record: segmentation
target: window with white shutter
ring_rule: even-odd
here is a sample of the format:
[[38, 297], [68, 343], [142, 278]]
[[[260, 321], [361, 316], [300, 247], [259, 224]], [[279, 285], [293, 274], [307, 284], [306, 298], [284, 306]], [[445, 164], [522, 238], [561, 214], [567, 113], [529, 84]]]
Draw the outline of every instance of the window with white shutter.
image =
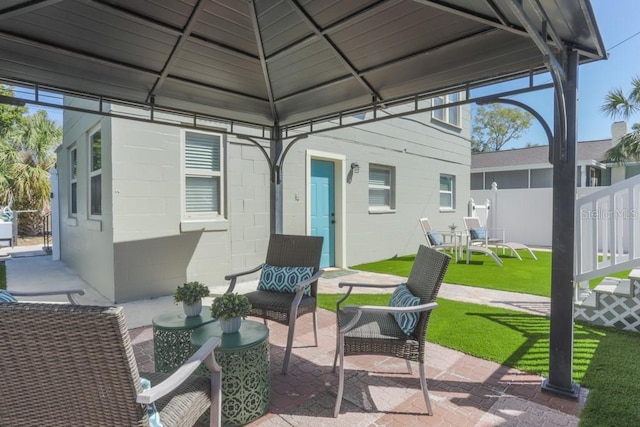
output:
[[222, 178], [222, 135], [196, 132], [185, 132], [184, 151], [184, 212], [186, 218], [202, 218], [218, 216], [222, 216], [223, 211]]
[[394, 176], [394, 172], [392, 167], [369, 164], [369, 206], [370, 210], [390, 210], [394, 208], [394, 190], [393, 186]]

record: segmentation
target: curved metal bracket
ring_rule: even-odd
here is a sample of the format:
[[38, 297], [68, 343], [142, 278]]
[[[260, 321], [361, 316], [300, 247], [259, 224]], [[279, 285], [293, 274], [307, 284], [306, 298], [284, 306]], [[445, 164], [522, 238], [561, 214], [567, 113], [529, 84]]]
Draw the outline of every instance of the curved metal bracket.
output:
[[561, 73], [554, 67], [550, 63], [548, 65], [554, 84], [554, 92], [556, 100], [556, 110], [558, 122], [558, 130], [561, 143], [560, 146], [560, 161], [565, 162], [567, 158], [567, 112], [563, 81]]
[[275, 180], [274, 165], [272, 165], [269, 155], [265, 149], [265, 148], [252, 138], [247, 136], [241, 135], [237, 135], [237, 139], [245, 140], [250, 142], [254, 145], [259, 148], [266, 160], [269, 167], [270, 177], [271, 181], [274, 182]]
[[513, 105], [521, 108], [527, 111], [535, 117], [542, 126], [544, 130], [548, 140], [549, 150], [549, 163], [553, 164], [553, 153], [552, 149], [554, 144], [553, 134], [548, 124], [544, 118], [534, 109], [528, 105], [524, 103], [519, 101], [506, 98], [498, 98], [500, 97], [480, 102], [477, 102], [478, 105], [482, 105], [492, 103], [501, 103]]
[[278, 185], [281, 181], [281, 178], [284, 159], [289, 150], [292, 148], [295, 143], [303, 139], [307, 138], [307, 134], [302, 136], [299, 136], [294, 138], [280, 154], [273, 166], [276, 182]]

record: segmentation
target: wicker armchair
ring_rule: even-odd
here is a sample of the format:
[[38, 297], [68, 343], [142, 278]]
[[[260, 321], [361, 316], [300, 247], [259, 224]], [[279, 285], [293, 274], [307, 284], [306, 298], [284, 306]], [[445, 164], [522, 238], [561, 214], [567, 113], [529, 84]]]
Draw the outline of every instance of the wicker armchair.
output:
[[[289, 326], [286, 350], [283, 364], [282, 373], [287, 373], [294, 335], [296, 319], [304, 314], [312, 314], [315, 342], [315, 346], [318, 346], [317, 329], [317, 281], [324, 271], [319, 268], [323, 241], [323, 237], [274, 234], [270, 238], [265, 263], [273, 266], [284, 267], [313, 267], [313, 276], [307, 280], [301, 281], [295, 285], [296, 293], [289, 293], [258, 290], [245, 294], [253, 306], [250, 315], [264, 319], [265, 325], [270, 320]], [[231, 281], [226, 293], [233, 292], [238, 277], [256, 272], [262, 269], [264, 263], [253, 269], [238, 273], [228, 275], [224, 278]], [[311, 287], [310, 295], [304, 295], [304, 289]]]
[[[344, 356], [357, 355], [386, 355], [405, 359], [410, 373], [411, 369], [410, 361], [418, 362], [421, 386], [426, 404], [428, 413], [432, 413], [425, 376], [424, 365], [425, 342], [428, 323], [431, 312], [438, 305], [434, 302], [451, 258], [446, 254], [421, 245], [419, 249], [407, 281], [407, 286], [413, 295], [420, 298], [420, 305], [408, 307], [366, 306], [344, 306], [341, 310], [341, 305], [349, 296], [354, 287], [395, 287], [399, 285], [373, 285], [353, 283], [340, 283], [339, 287], [348, 287], [347, 294], [337, 302], [337, 346], [333, 368], [335, 373], [336, 363], [339, 355], [339, 381], [337, 397], [333, 416], [338, 416], [340, 410], [344, 388]], [[419, 312], [420, 316], [416, 327], [410, 335], [406, 335], [400, 328], [391, 313], [393, 312]]]
[[[0, 334], [2, 341], [0, 348], [0, 370], [2, 374], [0, 426], [149, 426], [147, 405], [154, 402], [164, 426], [192, 426], [204, 412], [211, 408], [211, 426], [218, 425], [220, 420], [220, 371], [212, 352], [220, 343], [218, 338], [211, 339], [173, 374], [138, 373], [122, 307], [104, 307], [61, 304], [25, 303], [0, 303]], [[211, 379], [191, 374], [196, 370], [202, 361], [213, 372]], [[143, 391], [140, 376], [151, 381], [152, 388]]]

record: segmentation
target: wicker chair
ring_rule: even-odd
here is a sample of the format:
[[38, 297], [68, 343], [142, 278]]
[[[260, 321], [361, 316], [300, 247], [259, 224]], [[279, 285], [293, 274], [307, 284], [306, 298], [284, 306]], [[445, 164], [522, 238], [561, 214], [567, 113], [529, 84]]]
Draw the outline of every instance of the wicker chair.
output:
[[[257, 290], [246, 294], [252, 305], [252, 309], [250, 315], [264, 319], [265, 325], [270, 320], [289, 326], [286, 350], [282, 370], [283, 375], [287, 373], [294, 335], [296, 319], [301, 316], [307, 314], [313, 314], [313, 322], [315, 345], [318, 346], [317, 329], [317, 281], [324, 271], [319, 268], [323, 241], [323, 237], [276, 234], [270, 236], [265, 264], [282, 267], [313, 267], [313, 276], [309, 279], [296, 284], [297, 293], [285, 293], [261, 290]], [[233, 292], [238, 277], [256, 272], [262, 269], [264, 263], [253, 269], [238, 273], [228, 275], [224, 278], [231, 281], [226, 293]], [[311, 288], [311, 295], [307, 296], [303, 294], [304, 288]]]
[[[337, 346], [333, 369], [335, 373], [336, 363], [339, 355], [339, 381], [337, 397], [333, 416], [338, 416], [340, 410], [344, 388], [344, 356], [357, 355], [386, 355], [405, 359], [410, 373], [411, 369], [410, 361], [418, 362], [421, 386], [429, 415], [432, 413], [425, 376], [424, 365], [425, 342], [428, 323], [431, 312], [437, 306], [435, 302], [438, 291], [450, 261], [449, 255], [421, 245], [416, 256], [412, 269], [406, 283], [412, 294], [420, 298], [420, 305], [409, 307], [365, 306], [345, 306], [341, 309], [341, 305], [349, 296], [354, 287], [395, 287], [399, 285], [378, 285], [351, 283], [340, 283], [339, 287], [348, 287], [347, 294], [337, 302]], [[391, 312], [420, 312], [418, 323], [411, 335], [407, 335], [400, 329]]]
[[[29, 303], [0, 303], [0, 334], [2, 341], [0, 348], [0, 369], [2, 374], [0, 426], [149, 426], [147, 406], [154, 403], [164, 426], [191, 426], [211, 407], [211, 427], [220, 423], [220, 371], [212, 352], [220, 343], [218, 338], [211, 339], [182, 366], [172, 374], [138, 373], [122, 307], [106, 307], [59, 304]], [[213, 372], [211, 379], [192, 375], [202, 361]], [[143, 392], [140, 376], [151, 381], [153, 387]]]

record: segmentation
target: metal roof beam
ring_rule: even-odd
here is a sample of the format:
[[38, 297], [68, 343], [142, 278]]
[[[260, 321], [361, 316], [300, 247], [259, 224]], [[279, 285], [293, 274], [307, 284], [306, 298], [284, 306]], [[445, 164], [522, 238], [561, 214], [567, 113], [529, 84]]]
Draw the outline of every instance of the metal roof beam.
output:
[[[372, 11], [383, 5], [389, 4], [388, 0], [380, 0], [377, 2], [369, 5], [352, 13], [329, 25], [324, 28], [319, 29], [323, 35], [349, 25], [351, 20], [356, 17], [360, 17], [363, 13]], [[282, 56], [290, 54], [296, 50], [317, 39], [315, 35], [310, 35], [295, 41], [281, 48], [274, 52], [266, 58], [267, 62], [277, 59]]]
[[[138, 13], [120, 6], [105, 2], [101, 0], [84, 0], [92, 3], [93, 7], [103, 10], [128, 19], [132, 19], [161, 31], [178, 37], [183, 33], [183, 29]], [[232, 52], [256, 60], [256, 56], [250, 53], [195, 34], [190, 34], [190, 37], [218, 47], [224, 50]]]
[[502, 25], [506, 26], [510, 26], [507, 18], [497, 6], [494, 2], [493, 0], [484, 0], [485, 3], [493, 12]]
[[[511, 10], [526, 30], [533, 42], [544, 55], [544, 59], [553, 74], [557, 73], [562, 81], [566, 81], [566, 74], [563, 65], [559, 63], [546, 40], [539, 32], [526, 13], [523, 7], [518, 0], [498, 0], [501, 2], [511, 9]], [[561, 45], [560, 48], [565, 49]]]
[[22, 14], [26, 13], [61, 2], [63, 0], [34, 0], [18, 5], [13, 6], [0, 10], [0, 20], [12, 19], [17, 17]]
[[160, 75], [149, 92], [147, 99], [147, 102], [149, 102], [163, 83], [169, 74], [169, 70], [186, 43], [197, 20], [197, 18], [201, 13], [206, 3], [206, 0], [198, 0], [197, 4], [194, 7], [172, 50], [162, 70]]
[[65, 55], [75, 57], [88, 62], [99, 63], [104, 65], [129, 71], [133, 71], [151, 76], [158, 77], [160, 73], [154, 70], [98, 56], [94, 53], [89, 53], [40, 41], [23, 36], [4, 31], [0, 31], [0, 38], [14, 42], [46, 50]]
[[[457, 43], [466, 41], [496, 31], [494, 28], [489, 28], [463, 36], [451, 41], [406, 55], [359, 71], [360, 75], [380, 70], [382, 68], [394, 65], [406, 60], [425, 55], [450, 46]], [[325, 87], [328, 87], [340, 82], [344, 81], [350, 78], [349, 74], [319, 84], [297, 92], [291, 93], [278, 99], [277, 101], [282, 101], [309, 92]]]
[[272, 116], [274, 122], [278, 122], [278, 113], [276, 107], [268, 68], [264, 51], [264, 47], [259, 25], [255, 3], [254, 1], [251, 1], [249, 5], [251, 18], [252, 23], [261, 66], [265, 82], [266, 90], [269, 100], [269, 104]]
[[383, 100], [375, 88], [361, 76], [359, 72], [337, 46], [316, 24], [313, 20], [296, 0], [286, 0], [312, 30], [334, 53], [355, 79], [377, 100], [381, 101]]

